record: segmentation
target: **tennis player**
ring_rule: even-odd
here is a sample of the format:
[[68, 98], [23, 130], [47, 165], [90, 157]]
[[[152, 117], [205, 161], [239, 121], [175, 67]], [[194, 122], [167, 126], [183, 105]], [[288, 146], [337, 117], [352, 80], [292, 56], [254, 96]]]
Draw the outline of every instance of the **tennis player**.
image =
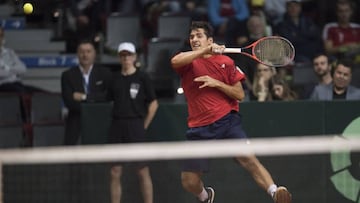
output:
[[[182, 80], [182, 86], [188, 105], [188, 129], [186, 133], [187, 140], [236, 139], [246, 139], [246, 134], [242, 128], [241, 123], [241, 118], [238, 113], [239, 109], [239, 101], [244, 99], [244, 91], [242, 86], [242, 82], [245, 78], [244, 74], [240, 69], [236, 67], [232, 59], [227, 56], [219, 54], [225, 49], [225, 46], [214, 43], [213, 36], [213, 28], [206, 22], [199, 21], [191, 23], [189, 41], [192, 51], [182, 52], [174, 56], [171, 60], [172, 67], [180, 76]], [[209, 159], [186, 160], [181, 175], [182, 184], [185, 190], [196, 196], [200, 202], [207, 203], [213, 203], [215, 194], [214, 188], [206, 187], [201, 179], [203, 173], [209, 170]], [[291, 195], [285, 187], [277, 187], [269, 173], [254, 155], [251, 156], [240, 156], [235, 158], [237, 162], [247, 170], [252, 176], [258, 185], [268, 193], [273, 198], [275, 203], [291, 203]]]

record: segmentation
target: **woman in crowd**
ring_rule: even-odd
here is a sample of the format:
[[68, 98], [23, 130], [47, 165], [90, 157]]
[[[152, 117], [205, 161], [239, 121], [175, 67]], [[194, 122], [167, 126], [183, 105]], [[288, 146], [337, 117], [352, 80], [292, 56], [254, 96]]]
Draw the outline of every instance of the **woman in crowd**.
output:
[[271, 97], [274, 99], [272, 100], [291, 101], [296, 100], [298, 97], [296, 93], [292, 90], [287, 82], [283, 77], [277, 75], [273, 77], [272, 78], [269, 82], [269, 88], [271, 92]]
[[268, 66], [260, 63], [259, 62], [256, 66], [256, 71], [254, 75], [252, 86], [252, 90], [250, 96], [250, 100], [262, 102], [264, 101], [268, 101], [272, 100], [271, 98], [271, 94], [269, 90], [269, 82], [274, 75], [276, 74], [276, 70], [275, 67]]

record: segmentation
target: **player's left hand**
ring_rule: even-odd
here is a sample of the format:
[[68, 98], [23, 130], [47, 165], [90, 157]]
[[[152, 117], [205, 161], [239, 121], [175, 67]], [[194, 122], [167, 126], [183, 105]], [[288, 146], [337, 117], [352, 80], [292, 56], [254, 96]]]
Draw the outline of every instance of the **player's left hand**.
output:
[[201, 76], [194, 79], [195, 82], [203, 82], [203, 84], [198, 88], [211, 87], [217, 87], [219, 85], [219, 81], [207, 75], [203, 76]]

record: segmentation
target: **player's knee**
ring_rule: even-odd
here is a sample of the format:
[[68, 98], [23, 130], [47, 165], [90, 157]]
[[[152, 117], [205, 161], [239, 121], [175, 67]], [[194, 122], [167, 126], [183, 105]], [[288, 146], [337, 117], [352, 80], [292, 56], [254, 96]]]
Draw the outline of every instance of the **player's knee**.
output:
[[243, 156], [245, 157], [240, 157], [236, 158], [237, 162], [243, 167], [248, 170], [251, 170], [257, 167], [259, 162], [257, 158], [254, 156]]

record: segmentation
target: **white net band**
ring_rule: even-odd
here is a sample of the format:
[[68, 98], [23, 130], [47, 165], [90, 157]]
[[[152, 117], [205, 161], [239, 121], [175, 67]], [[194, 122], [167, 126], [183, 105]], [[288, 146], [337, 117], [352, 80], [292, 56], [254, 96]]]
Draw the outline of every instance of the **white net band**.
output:
[[334, 151], [360, 151], [360, 139], [358, 135], [351, 136], [351, 138], [334, 135], [326, 136], [312, 136], [290, 137], [268, 138], [257, 138], [246, 140], [227, 140], [205, 141], [195, 141], [187, 142], [183, 141], [175, 142], [168, 142], [129, 144], [94, 145], [84, 146], [51, 147], [20, 149], [0, 150], [0, 162], [4, 164], [31, 164], [35, 163], [39, 164], [56, 163], [80, 163], [101, 162], [124, 161], [164, 160], [171, 160], [193, 158], [212, 158], [231, 157], [254, 154], [261, 156], [308, 154], [326, 153]]

